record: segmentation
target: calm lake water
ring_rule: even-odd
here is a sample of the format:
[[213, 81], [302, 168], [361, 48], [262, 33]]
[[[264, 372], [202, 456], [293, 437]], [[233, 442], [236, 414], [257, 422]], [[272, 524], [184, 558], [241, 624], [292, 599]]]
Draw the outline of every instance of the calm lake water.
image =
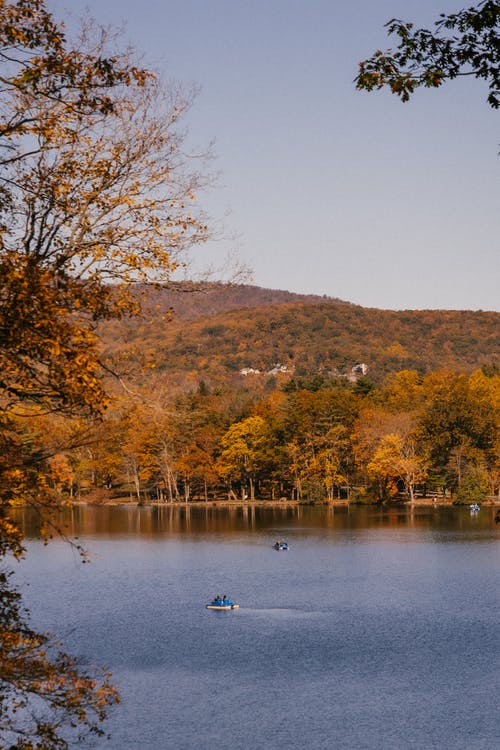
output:
[[[97, 744], [111, 750], [194, 750], [258, 750], [272, 745], [294, 750], [414, 750], [496, 750], [500, 745], [499, 717], [500, 659], [499, 599], [500, 529], [490, 508], [473, 515], [467, 509], [437, 508], [379, 510], [362, 508], [227, 509], [203, 508], [78, 508], [65, 514], [69, 533], [77, 534], [93, 555], [91, 565], [83, 565], [67, 544], [57, 540], [44, 549], [29, 515], [25, 517], [29, 554], [15, 572], [36, 626], [59, 633], [67, 649], [110, 669], [124, 698], [107, 723], [113, 737]], [[240, 610], [215, 613], [204, 606], [216, 593], [227, 594], [240, 603]], [[280, 536], [290, 543], [289, 552], [275, 552], [271, 545]]]

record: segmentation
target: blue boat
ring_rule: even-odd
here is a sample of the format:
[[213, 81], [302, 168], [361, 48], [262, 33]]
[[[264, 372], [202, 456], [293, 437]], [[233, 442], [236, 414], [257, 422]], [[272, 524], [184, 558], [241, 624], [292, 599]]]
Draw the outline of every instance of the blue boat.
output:
[[231, 599], [227, 598], [226, 595], [222, 596], [218, 595], [213, 599], [211, 603], [206, 605], [206, 609], [219, 610], [230, 610], [239, 608], [239, 604], [234, 603]]
[[289, 547], [287, 542], [282, 540], [277, 540], [273, 546], [273, 549], [280, 551], [286, 551], [290, 548]]

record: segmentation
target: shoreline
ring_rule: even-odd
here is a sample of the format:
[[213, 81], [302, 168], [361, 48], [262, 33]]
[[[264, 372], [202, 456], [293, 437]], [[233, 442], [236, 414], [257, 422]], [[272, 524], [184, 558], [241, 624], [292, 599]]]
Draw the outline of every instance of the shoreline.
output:
[[[88, 500], [72, 500], [61, 503], [59, 507], [80, 507], [84, 506], [101, 507], [145, 507], [194, 508], [249, 508], [253, 507], [282, 508], [310, 507], [347, 508], [351, 507], [360, 508], [378, 508], [383, 509], [433, 507], [469, 508], [469, 503], [461, 504], [456, 504], [450, 499], [441, 498], [437, 500], [420, 498], [414, 502], [406, 501], [400, 501], [381, 503], [366, 503], [344, 500], [325, 502], [316, 502], [312, 503], [289, 500], [280, 501], [276, 500], [231, 500], [223, 499], [219, 500], [171, 501], [160, 501], [154, 500], [137, 502], [137, 500], [93, 500], [89, 498]], [[480, 503], [480, 508], [491, 508], [500, 507], [500, 499], [494, 498]]]

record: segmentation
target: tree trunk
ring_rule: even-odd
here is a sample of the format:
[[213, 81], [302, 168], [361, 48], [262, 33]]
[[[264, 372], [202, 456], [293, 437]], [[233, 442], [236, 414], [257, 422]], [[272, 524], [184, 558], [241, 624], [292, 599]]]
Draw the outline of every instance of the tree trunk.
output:
[[412, 482], [408, 482], [408, 489], [410, 496], [410, 501], [413, 505], [414, 501], [414, 485]]

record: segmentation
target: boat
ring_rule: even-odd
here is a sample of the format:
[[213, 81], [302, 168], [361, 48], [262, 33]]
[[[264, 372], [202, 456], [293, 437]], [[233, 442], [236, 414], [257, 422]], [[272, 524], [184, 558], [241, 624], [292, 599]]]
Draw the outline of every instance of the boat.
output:
[[478, 503], [474, 503], [469, 505], [469, 508], [471, 512], [478, 512], [480, 509], [480, 507]]
[[289, 547], [287, 542], [282, 540], [277, 540], [273, 546], [273, 549], [280, 551], [286, 551], [290, 548]]
[[230, 599], [225, 596], [227, 595], [222, 596], [218, 595], [213, 599], [211, 603], [206, 605], [206, 609], [219, 610], [231, 610], [239, 608], [239, 604], [235, 603]]

